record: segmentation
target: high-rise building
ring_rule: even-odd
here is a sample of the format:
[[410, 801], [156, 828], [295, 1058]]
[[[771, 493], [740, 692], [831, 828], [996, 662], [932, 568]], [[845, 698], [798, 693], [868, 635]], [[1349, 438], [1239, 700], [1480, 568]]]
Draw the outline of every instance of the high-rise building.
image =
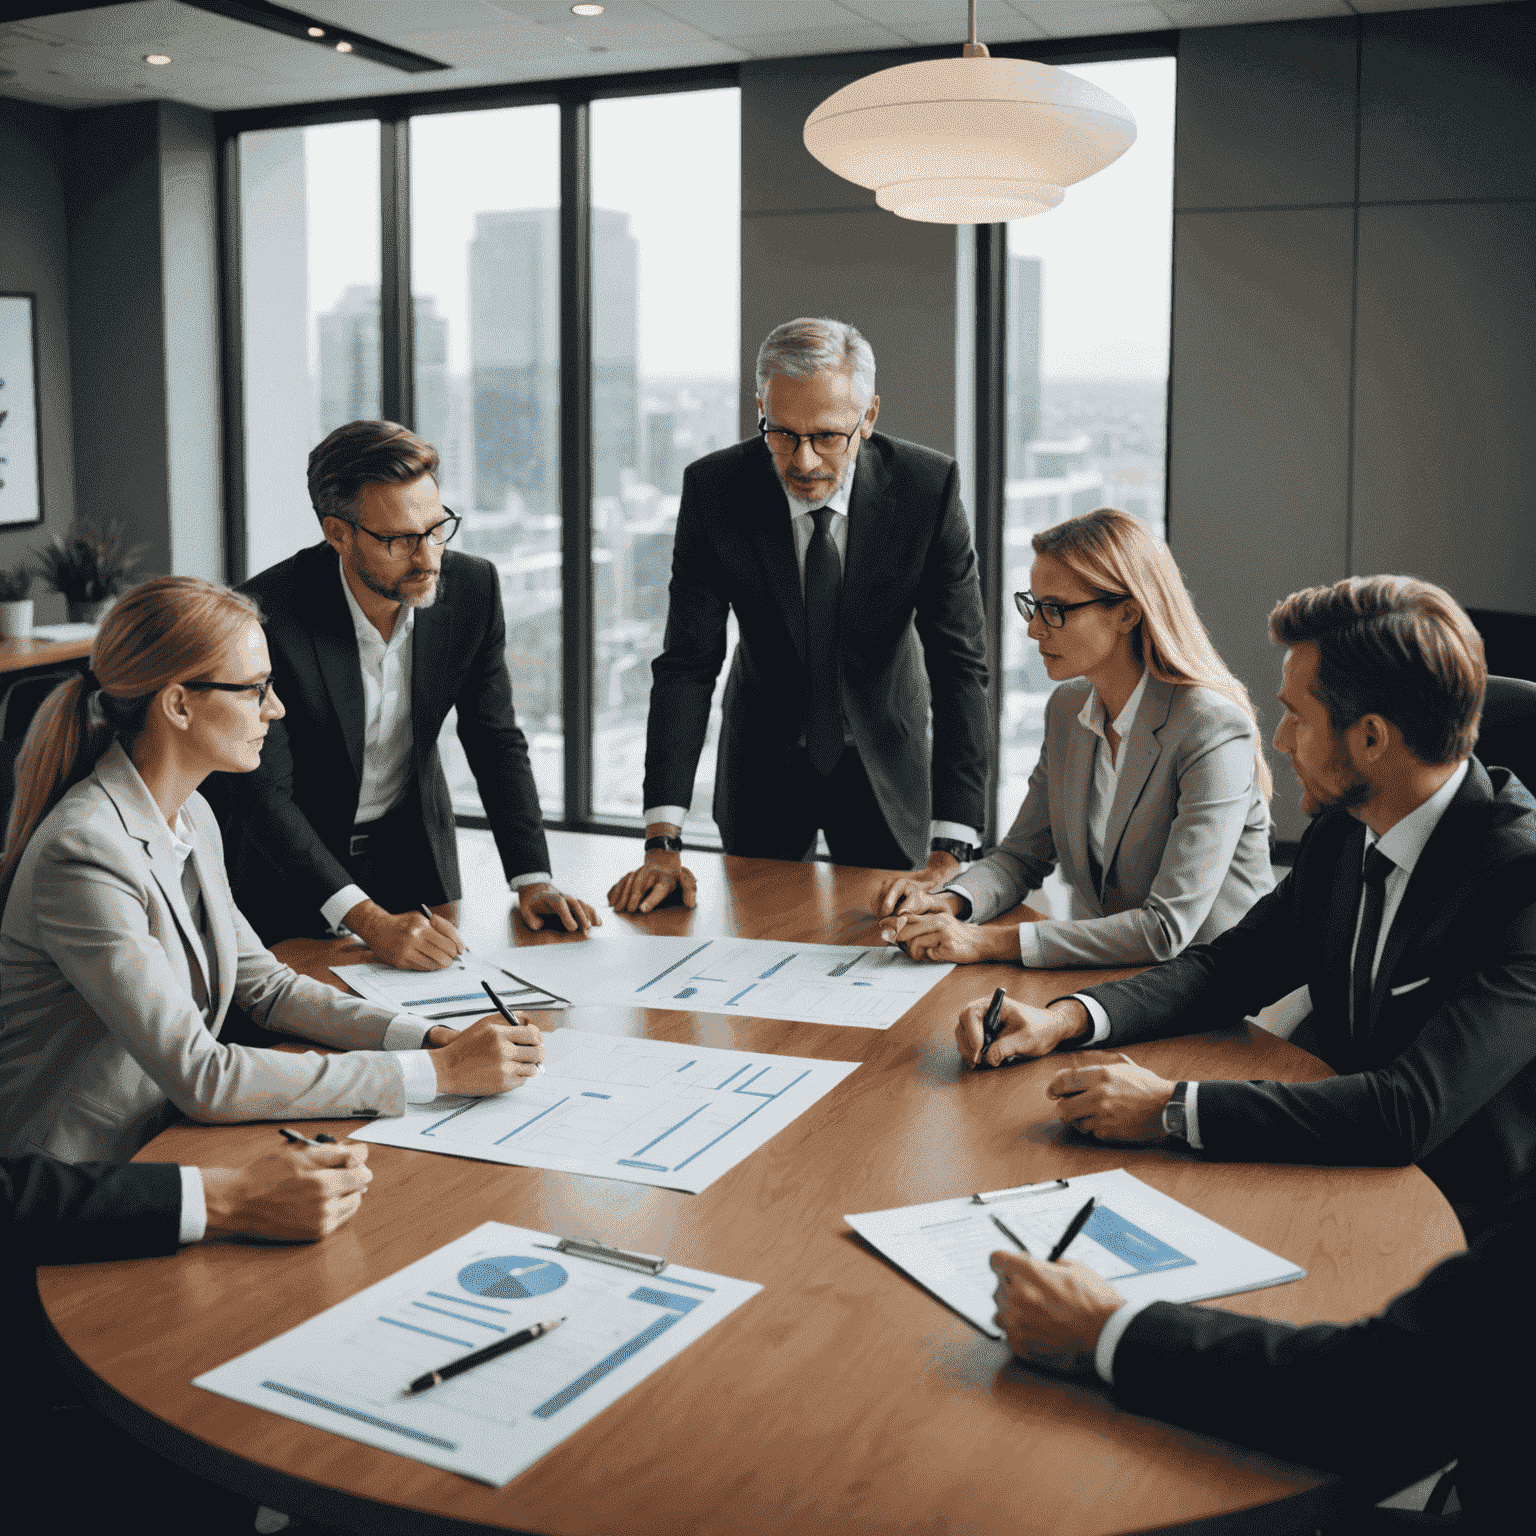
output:
[[640, 468], [638, 344], [638, 244], [629, 229], [629, 214], [595, 207], [592, 212], [592, 305], [594, 488], [596, 496], [613, 496], [621, 492], [623, 471]]
[[379, 418], [380, 339], [379, 289], [374, 285], [359, 284], [347, 286], [332, 310], [317, 317], [319, 362], [318, 432], [320, 439], [348, 421]]
[[1009, 259], [1005, 300], [1007, 401], [1006, 406], [1006, 476], [1011, 479], [1028, 476], [1026, 445], [1041, 434], [1041, 259], [1017, 255]]

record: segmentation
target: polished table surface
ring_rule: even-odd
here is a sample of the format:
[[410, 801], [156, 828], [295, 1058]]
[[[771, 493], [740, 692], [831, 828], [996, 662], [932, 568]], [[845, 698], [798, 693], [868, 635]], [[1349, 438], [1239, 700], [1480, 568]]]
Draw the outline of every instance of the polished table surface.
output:
[[[38, 1283], [49, 1313], [93, 1399], [156, 1448], [274, 1506], [370, 1531], [506, 1528], [541, 1533], [1035, 1532], [1066, 1536], [1159, 1529], [1296, 1530], [1339, 1502], [1337, 1485], [1314, 1472], [1118, 1411], [1100, 1386], [1033, 1373], [860, 1243], [842, 1215], [1118, 1166], [1306, 1269], [1305, 1280], [1215, 1302], [1235, 1312], [1294, 1321], [1351, 1319], [1376, 1310], [1462, 1241], [1448, 1204], [1418, 1169], [1354, 1169], [1208, 1164], [1176, 1150], [1103, 1147], [1063, 1129], [1043, 1091], [1060, 1058], [985, 1074], [962, 1070], [951, 1035], [960, 1004], [1003, 983], [1014, 998], [1039, 1002], [1123, 972], [1044, 973], [990, 965], [958, 968], [889, 1031], [614, 1008], [580, 1008], [539, 1021], [571, 1028], [860, 1062], [858, 1071], [701, 1195], [374, 1146], [375, 1181], [354, 1221], [313, 1247], [208, 1243], [162, 1259], [42, 1270]], [[192, 1388], [192, 1377], [263, 1342], [489, 1219], [614, 1243], [764, 1284], [764, 1291], [500, 1491]], [[699, 906], [624, 920], [605, 910], [601, 937], [628, 930], [875, 943], [876, 872], [687, 854], [699, 880]], [[1169, 1077], [1314, 1080], [1331, 1074], [1316, 1058], [1249, 1024], [1226, 1031], [1132, 1047], [1135, 1060]], [[554, 941], [515, 923], [488, 833], [461, 833], [469, 945]], [[550, 843], [561, 885], [594, 901], [641, 855], [636, 840], [554, 834]], [[272, 1147], [272, 1126], [185, 1126], [164, 1131], [140, 1158], [227, 1165]], [[281, 945], [288, 962], [328, 980], [325, 963], [367, 953], [339, 942]]]
[[0, 640], [0, 674], [42, 667], [54, 664], [72, 661], [89, 656], [94, 641], [93, 637], [56, 641], [37, 636], [20, 639]]

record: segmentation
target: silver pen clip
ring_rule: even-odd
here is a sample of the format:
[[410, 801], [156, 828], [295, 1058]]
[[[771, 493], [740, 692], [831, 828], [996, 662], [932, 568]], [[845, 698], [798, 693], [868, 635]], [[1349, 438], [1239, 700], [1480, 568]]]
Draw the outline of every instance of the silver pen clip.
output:
[[972, 1197], [973, 1203], [984, 1205], [1029, 1195], [1067, 1189], [1070, 1185], [1066, 1178], [1059, 1178], [1055, 1180], [992, 1191], [975, 1193]]

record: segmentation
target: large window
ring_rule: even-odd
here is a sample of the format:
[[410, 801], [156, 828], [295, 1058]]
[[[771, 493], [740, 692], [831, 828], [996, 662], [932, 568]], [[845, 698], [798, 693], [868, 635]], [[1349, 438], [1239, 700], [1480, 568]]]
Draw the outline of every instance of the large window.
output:
[[305, 475], [308, 452], [329, 431], [348, 420], [380, 414], [380, 219], [379, 124], [366, 122], [249, 132], [238, 141], [241, 203], [247, 571], [255, 574], [317, 540], [318, 528], [308, 502]]
[[[594, 712], [594, 815], [639, 819], [651, 661], [662, 646], [673, 538], [685, 465], [737, 440], [739, 380], [739, 91], [727, 89], [598, 101], [592, 109]], [[687, 828], [690, 834], [718, 838], [710, 812], [723, 671]]]
[[1021, 803], [1042, 743], [1045, 703], [1053, 687], [1013, 606], [1012, 593], [1028, 589], [1032, 536], [1043, 528], [1102, 505], [1120, 506], [1163, 536], [1170, 289], [1175, 64], [1172, 58], [1070, 66], [1072, 72], [1102, 87], [1130, 107], [1139, 124], [1136, 144], [1110, 168], [1069, 190], [1059, 210], [1007, 226], [1005, 502], [1003, 594], [1003, 703], [997, 808], [999, 833], [1006, 830]]
[[[513, 693], [546, 816], [559, 817], [564, 811], [561, 644], [559, 176], [559, 108], [538, 106], [420, 117], [411, 121], [411, 210], [416, 430], [439, 448], [442, 501], [464, 518], [457, 547], [493, 561], [499, 570]], [[441, 742], [445, 770], [457, 810], [478, 815], [482, 809], [450, 715]]]

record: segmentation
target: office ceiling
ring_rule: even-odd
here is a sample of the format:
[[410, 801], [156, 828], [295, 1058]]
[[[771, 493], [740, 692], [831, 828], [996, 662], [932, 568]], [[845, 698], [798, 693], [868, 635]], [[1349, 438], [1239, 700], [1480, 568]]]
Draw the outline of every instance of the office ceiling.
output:
[[[571, 14], [570, 0], [283, 0], [309, 17], [443, 61], [449, 68], [415, 75], [172, 0], [134, 1], [25, 17], [0, 24], [0, 94], [69, 109], [157, 97], [220, 110], [774, 58], [962, 42], [966, 23], [965, 0], [609, 0], [604, 15], [588, 19]], [[1479, 0], [979, 0], [978, 36], [995, 44], [1423, 8]], [[41, 8], [0, 2], [0, 17]], [[169, 66], [146, 64], [147, 54], [170, 55]]]

